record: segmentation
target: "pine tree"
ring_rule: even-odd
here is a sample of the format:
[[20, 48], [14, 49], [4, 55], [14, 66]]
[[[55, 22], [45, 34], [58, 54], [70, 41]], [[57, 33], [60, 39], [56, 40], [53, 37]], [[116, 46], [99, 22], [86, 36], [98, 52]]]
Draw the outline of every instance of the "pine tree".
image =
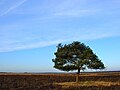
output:
[[67, 44], [64, 45], [60, 44], [62, 43], [58, 44], [57, 49], [58, 50], [54, 53], [56, 57], [53, 59], [52, 60], [54, 63], [54, 68], [65, 71], [70, 71], [77, 70], [76, 81], [76, 82], [80, 81], [78, 80], [80, 72], [80, 71], [86, 69], [86, 68], [91, 69], [104, 69], [105, 67], [103, 63], [102, 64], [101, 60], [98, 59], [98, 57], [92, 50], [89, 46], [87, 46], [83, 43], [76, 41], [72, 43], [67, 45]]

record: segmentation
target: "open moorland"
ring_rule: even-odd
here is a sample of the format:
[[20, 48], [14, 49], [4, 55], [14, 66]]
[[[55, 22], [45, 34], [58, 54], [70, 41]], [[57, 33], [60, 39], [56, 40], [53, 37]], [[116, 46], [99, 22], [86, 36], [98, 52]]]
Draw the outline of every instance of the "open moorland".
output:
[[80, 82], [78, 83], [75, 82], [75, 80], [76, 74], [35, 74], [25, 73], [21, 74], [9, 73], [1, 73], [0, 76], [0, 90], [120, 90], [120, 72], [100, 72], [98, 73], [81, 73], [79, 78]]

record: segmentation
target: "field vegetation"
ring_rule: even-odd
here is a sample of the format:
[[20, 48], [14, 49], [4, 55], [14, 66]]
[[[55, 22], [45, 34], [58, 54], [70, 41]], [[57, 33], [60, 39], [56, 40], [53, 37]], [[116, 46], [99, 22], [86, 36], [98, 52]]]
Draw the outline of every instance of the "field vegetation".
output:
[[6, 73], [0, 74], [0, 90], [120, 90], [120, 72], [100, 72], [98, 73], [81, 73], [79, 77], [80, 82], [78, 83], [74, 82], [76, 81], [76, 74], [31, 74], [27, 73], [23, 74], [16, 74], [10, 73], [4, 74]]

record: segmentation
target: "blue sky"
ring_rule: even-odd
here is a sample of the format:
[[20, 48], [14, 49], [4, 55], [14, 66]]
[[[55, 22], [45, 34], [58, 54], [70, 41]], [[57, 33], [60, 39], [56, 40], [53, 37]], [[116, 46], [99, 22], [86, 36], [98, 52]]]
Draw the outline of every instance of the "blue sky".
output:
[[54, 53], [56, 50], [56, 45], [59, 43], [70, 43], [74, 41], [78, 41], [82, 42], [91, 47], [94, 51], [105, 64], [107, 68], [105, 69], [108, 70], [120, 70], [120, 56], [119, 58], [120, 50], [119, 48], [120, 44], [120, 1], [118, 0], [0, 0], [0, 71], [17, 72], [22, 72], [27, 71], [34, 72], [38, 72], [59, 71], [53, 68], [52, 58], [54, 58]]

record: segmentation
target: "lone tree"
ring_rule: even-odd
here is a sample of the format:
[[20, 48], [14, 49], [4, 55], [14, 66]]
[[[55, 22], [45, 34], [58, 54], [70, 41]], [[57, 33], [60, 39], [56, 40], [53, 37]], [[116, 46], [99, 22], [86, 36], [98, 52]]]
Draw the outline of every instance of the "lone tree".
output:
[[83, 70], [87, 68], [90, 69], [104, 69], [105, 67], [103, 63], [102, 64], [101, 60], [98, 59], [98, 57], [92, 50], [89, 46], [87, 46], [83, 43], [76, 41], [72, 43], [67, 45], [58, 44], [57, 49], [58, 50], [54, 53], [56, 57], [53, 59], [52, 60], [54, 63], [54, 68], [65, 71], [70, 71], [77, 70], [76, 81], [77, 83], [78, 81], [79, 75], [81, 70]]

